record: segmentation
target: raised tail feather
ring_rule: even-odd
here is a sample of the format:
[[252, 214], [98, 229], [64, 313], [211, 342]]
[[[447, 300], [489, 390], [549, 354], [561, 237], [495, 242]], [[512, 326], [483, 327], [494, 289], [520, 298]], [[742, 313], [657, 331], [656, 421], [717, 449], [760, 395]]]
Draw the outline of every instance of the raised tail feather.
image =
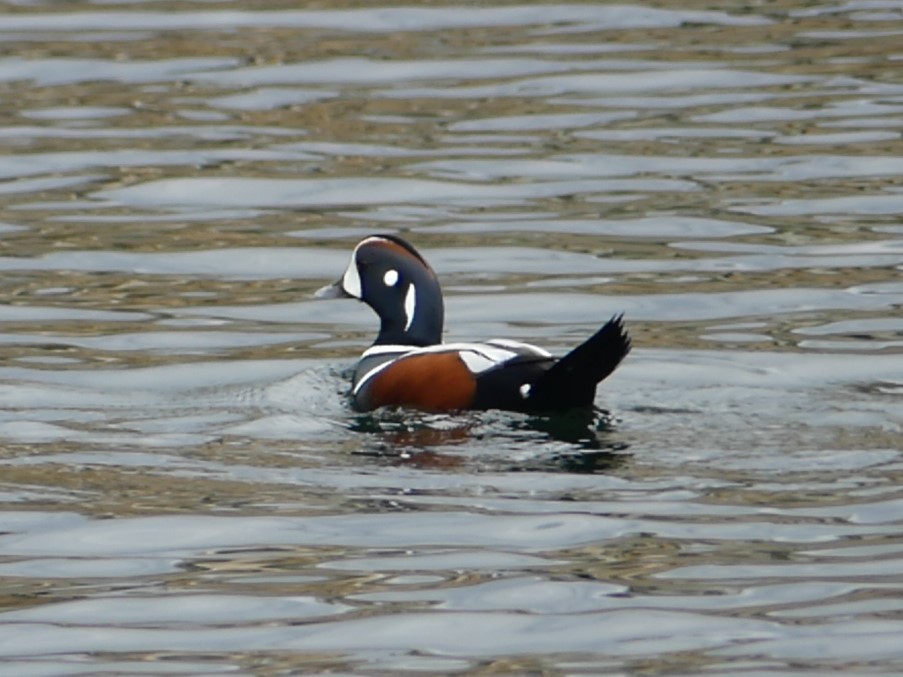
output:
[[623, 314], [613, 318], [592, 336], [559, 360], [533, 383], [530, 395], [530, 405], [538, 410], [561, 411], [578, 407], [589, 407], [593, 402], [597, 385], [614, 371], [631, 349], [631, 342], [623, 323]]

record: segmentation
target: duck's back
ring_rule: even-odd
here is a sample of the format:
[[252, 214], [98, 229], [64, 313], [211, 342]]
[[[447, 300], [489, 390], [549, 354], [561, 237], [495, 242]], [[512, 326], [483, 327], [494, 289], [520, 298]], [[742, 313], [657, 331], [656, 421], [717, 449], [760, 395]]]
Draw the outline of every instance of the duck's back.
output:
[[364, 352], [355, 372], [352, 391], [355, 407], [365, 412], [383, 406], [404, 406], [429, 411], [447, 411], [467, 409], [522, 409], [529, 392], [529, 384], [556, 362], [548, 352], [529, 344], [506, 340], [494, 340], [481, 343], [453, 343], [424, 347], [377, 345]]

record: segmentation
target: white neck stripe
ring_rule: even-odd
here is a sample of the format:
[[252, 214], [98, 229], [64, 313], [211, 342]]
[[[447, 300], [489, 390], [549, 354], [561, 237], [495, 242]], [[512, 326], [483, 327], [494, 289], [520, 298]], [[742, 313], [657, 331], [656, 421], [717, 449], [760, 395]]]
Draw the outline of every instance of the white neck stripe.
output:
[[404, 310], [406, 317], [406, 323], [403, 331], [408, 331], [410, 328], [413, 322], [416, 310], [416, 291], [415, 286], [413, 283], [409, 285], [404, 302]]

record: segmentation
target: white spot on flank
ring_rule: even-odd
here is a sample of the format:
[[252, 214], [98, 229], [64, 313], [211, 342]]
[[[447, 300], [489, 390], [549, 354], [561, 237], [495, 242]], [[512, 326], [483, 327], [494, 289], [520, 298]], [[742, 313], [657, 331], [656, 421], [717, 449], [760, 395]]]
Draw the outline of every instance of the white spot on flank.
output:
[[415, 287], [412, 283], [408, 288], [404, 302], [404, 309], [406, 317], [406, 323], [404, 329], [406, 331], [410, 328], [414, 319], [416, 308], [416, 292]]
[[395, 269], [390, 269], [384, 274], [383, 279], [386, 286], [391, 287], [396, 285], [398, 281], [399, 277], [398, 273]]
[[528, 382], [520, 386], [519, 390], [520, 394], [523, 399], [527, 399], [529, 397], [531, 390], [531, 386]]

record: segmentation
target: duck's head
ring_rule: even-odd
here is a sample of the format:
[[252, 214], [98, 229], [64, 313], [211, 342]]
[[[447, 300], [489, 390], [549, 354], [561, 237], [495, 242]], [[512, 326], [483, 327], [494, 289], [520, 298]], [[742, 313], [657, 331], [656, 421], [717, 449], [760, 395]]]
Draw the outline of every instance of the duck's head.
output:
[[401, 238], [391, 235], [374, 235], [363, 240], [355, 247], [347, 270], [337, 282], [320, 290], [316, 295], [327, 298], [343, 296], [356, 298], [370, 306], [380, 316], [381, 326], [375, 344], [390, 344], [424, 346], [440, 344], [444, 318], [444, 308], [440, 285], [433, 270], [413, 246]]

